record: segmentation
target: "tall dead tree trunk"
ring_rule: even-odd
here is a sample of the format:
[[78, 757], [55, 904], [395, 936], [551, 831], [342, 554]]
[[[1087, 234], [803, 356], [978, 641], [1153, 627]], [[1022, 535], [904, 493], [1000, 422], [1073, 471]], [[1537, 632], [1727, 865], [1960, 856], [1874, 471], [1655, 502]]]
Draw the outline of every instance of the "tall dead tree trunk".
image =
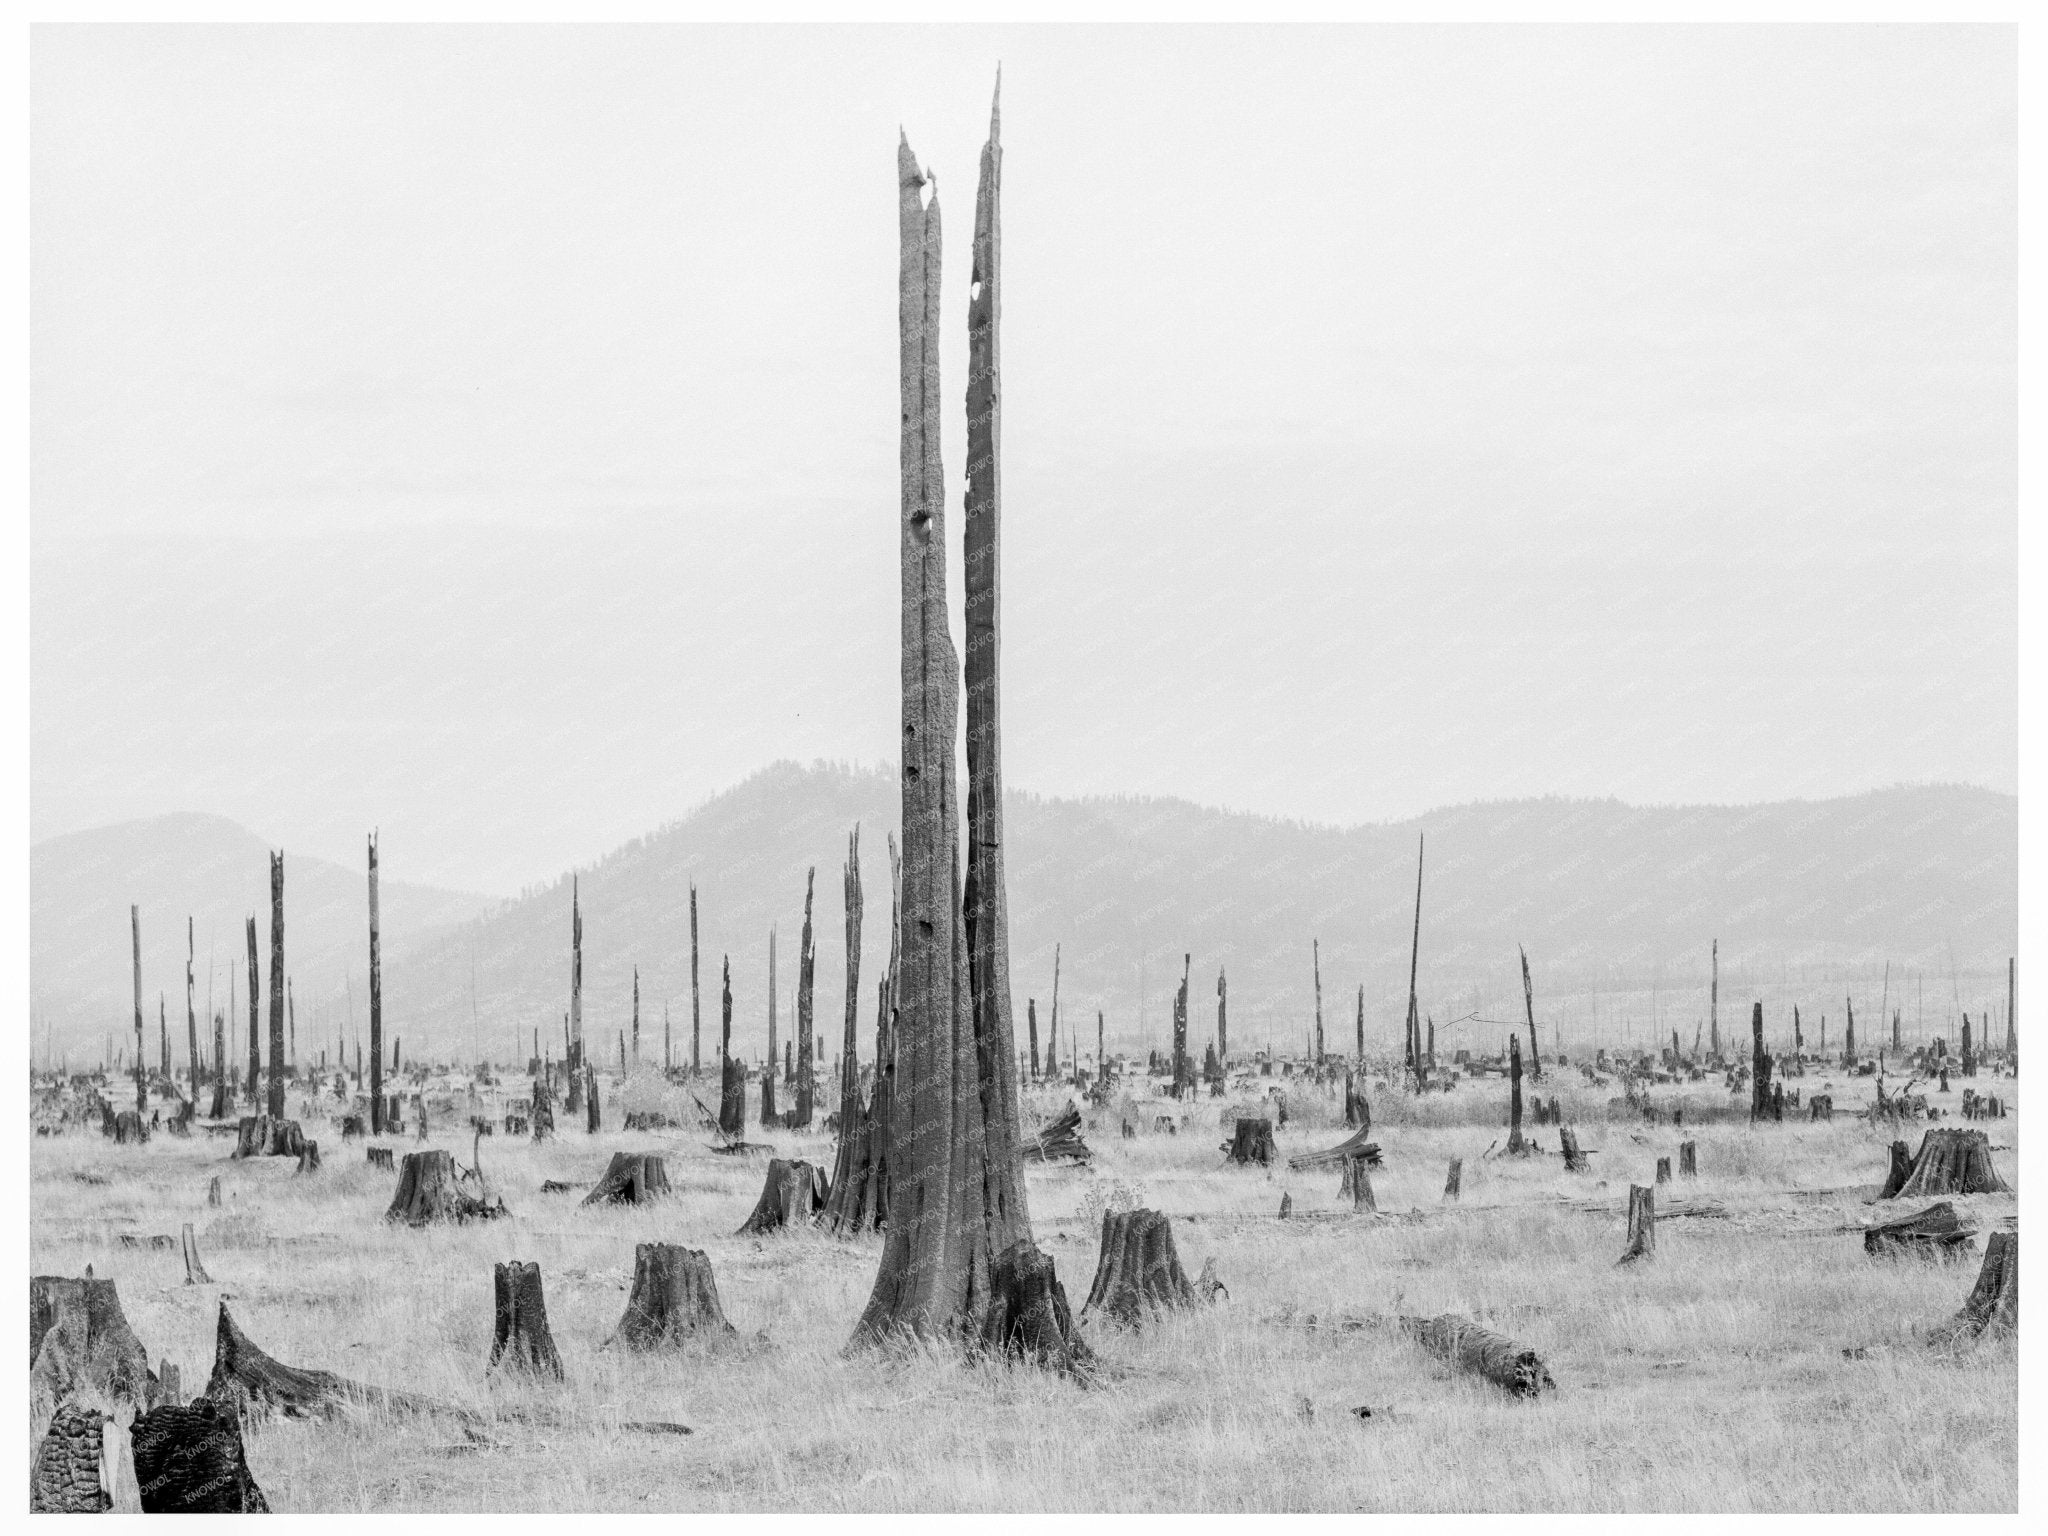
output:
[[[1216, 990], [1217, 1000], [1217, 1054], [1219, 1066], [1227, 1077], [1228, 1071], [1227, 990], [1227, 982], [1224, 968], [1219, 966]], [[1098, 1059], [1098, 1071], [1101, 1066]]]
[[1176, 1098], [1182, 1098], [1192, 1086], [1194, 1074], [1187, 1046], [1187, 1021], [1189, 978], [1191, 966], [1191, 955], [1184, 955], [1184, 971], [1176, 994], [1173, 1017], [1174, 1041], [1173, 1068], [1173, 1093]]
[[721, 1083], [719, 1127], [728, 1137], [738, 1137], [743, 1132], [745, 1108], [745, 1070], [731, 1053], [732, 1009], [729, 956], [724, 956], [722, 975], [722, 1017], [720, 1055]]
[[795, 1094], [793, 1128], [806, 1129], [811, 1125], [814, 1113], [814, 1057], [813, 994], [815, 963], [812, 922], [812, 911], [815, 867], [807, 869], [804, 924], [802, 929], [799, 960]]
[[1521, 1089], [1522, 1069], [1519, 1038], [1510, 1035], [1510, 1134], [1506, 1150], [1512, 1154], [1521, 1154], [1527, 1150], [1521, 1131], [1523, 1106]]
[[[857, 1047], [858, 984], [863, 903], [858, 858], [858, 825], [849, 838], [847, 859], [843, 869], [847, 970], [835, 1163], [822, 1222], [837, 1234], [859, 1229], [874, 1164], [872, 1121], [861, 1099]], [[876, 1091], [880, 1092], [880, 1075], [877, 1071]]]
[[284, 1058], [285, 1048], [283, 857], [280, 851], [270, 854], [271, 926], [269, 995], [269, 1070], [265, 1111], [275, 1120], [285, 1116]]
[[143, 1052], [144, 1026], [143, 1022], [139, 925], [139, 907], [131, 904], [131, 923], [133, 966], [133, 1013], [135, 1037], [135, 1072], [136, 1110], [139, 1115], [147, 1113], [146, 1096], [146, 1071]]
[[1845, 998], [1846, 1018], [1843, 1063], [1845, 1067], [1854, 1068], [1857, 1059], [1855, 1027], [1853, 1008], [1853, 998]]
[[1325, 1051], [1319, 957], [1319, 940], [1312, 939], [1312, 965], [1314, 996], [1314, 1019], [1315, 1027], [1313, 1061], [1319, 1069], [1323, 1064]]
[[691, 1071], [693, 1079], [701, 1070], [701, 1039], [699, 973], [698, 910], [696, 886], [692, 880], [690, 888], [691, 980]]
[[570, 1005], [566, 1028], [565, 1053], [565, 1111], [573, 1117], [583, 1111], [584, 1055], [581, 1001], [582, 979], [582, 925], [580, 913], [580, 881], [572, 874], [572, 955]]
[[1770, 1092], [1771, 1060], [1765, 1048], [1762, 1004], [1759, 1000], [1753, 1003], [1752, 1024], [1752, 1094], [1751, 1121], [1757, 1121], [1772, 1118], [1772, 1102]]
[[1029, 1054], [1028, 1073], [1030, 1079], [1035, 1080], [1040, 1076], [1040, 1064], [1038, 1031], [1035, 1010], [1035, 999], [1027, 998], [1027, 1021]]
[[1525, 996], [1525, 1011], [1529, 1037], [1530, 1069], [1532, 1080], [1541, 1081], [1541, 1071], [1535, 1023], [1533, 1016], [1533, 988], [1525, 949], [1518, 945]]
[[1710, 984], [1710, 1025], [1709, 1044], [1710, 1058], [1718, 1063], [1720, 1056], [1718, 1026], [1718, 938], [1712, 940]]
[[[383, 1042], [381, 996], [381, 964], [378, 889], [378, 834], [373, 830], [368, 839], [369, 987], [369, 1044], [371, 1133], [380, 1136], [385, 1130], [383, 1079]], [[361, 1071], [359, 1064], [357, 1076], [360, 1083]]]
[[187, 1009], [188, 1015], [188, 1075], [195, 1109], [201, 1086], [202, 1067], [196, 1023], [194, 966], [196, 958], [196, 947], [193, 918], [188, 914]]
[[225, 1117], [228, 1112], [228, 1076], [226, 1064], [226, 1028], [224, 1015], [217, 1010], [213, 1017], [214, 1040], [212, 1077], [213, 1093], [209, 1116], [217, 1120]]
[[260, 1049], [260, 978], [255, 917], [250, 916], [246, 921], [247, 965], [249, 991], [248, 1028], [247, 1099], [252, 1106], [257, 1102], [262, 1089]]
[[966, 551], [968, 855], [965, 889], [961, 890], [953, 754], [958, 714], [958, 662], [947, 627], [938, 355], [940, 213], [906, 140], [898, 147], [902, 443], [903, 952], [898, 981], [895, 1079], [891, 1090], [890, 1223], [874, 1290], [854, 1336], [864, 1342], [902, 1333], [955, 1336], [1068, 1369], [1086, 1360], [1050, 1262], [1032, 1244], [1019, 1151], [1008, 967], [999, 728], [999, 137], [995, 115], [983, 154], [970, 305], [969, 450]]
[[[637, 1066], [640, 1059], [640, 992], [637, 965], [632, 967], [631, 1025], [631, 1064]], [[622, 1078], [629, 1069], [622, 1050]]]
[[1411, 968], [1407, 1010], [1408, 1054], [1416, 1091], [1420, 1093], [1424, 1082], [1424, 1067], [1422, 1062], [1417, 989], [1419, 958], [1419, 929], [1423, 874], [1424, 835], [1418, 833], [1418, 865], [1413, 932], [1411, 946]]
[[776, 1044], [776, 931], [771, 925], [768, 949], [768, 1027], [767, 1052], [761, 1078], [760, 1124], [765, 1127], [773, 1126], [777, 1122], [775, 1103], [774, 1086], [777, 1067]]

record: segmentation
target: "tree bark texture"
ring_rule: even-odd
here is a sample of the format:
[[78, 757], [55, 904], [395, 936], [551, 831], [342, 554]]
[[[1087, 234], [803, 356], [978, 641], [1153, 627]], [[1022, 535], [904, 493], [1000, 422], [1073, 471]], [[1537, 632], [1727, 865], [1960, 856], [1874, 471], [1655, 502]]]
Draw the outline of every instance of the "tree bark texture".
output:
[[494, 1265], [494, 1339], [487, 1369], [509, 1368], [560, 1381], [565, 1373], [549, 1328], [539, 1263], [512, 1261]]
[[634, 1275], [628, 1304], [611, 1341], [634, 1351], [651, 1351], [671, 1347], [702, 1336], [725, 1337], [735, 1332], [724, 1316], [710, 1262], [705, 1252], [663, 1243], [641, 1243], [636, 1246]]
[[163, 1405], [136, 1420], [131, 1435], [135, 1471], [143, 1514], [226, 1514], [269, 1513], [268, 1506], [247, 1465], [239, 1422], [233, 1412], [203, 1398], [188, 1406]]
[[1138, 1327], [1158, 1310], [1192, 1307], [1198, 1299], [1177, 1255], [1169, 1219], [1154, 1209], [1104, 1213], [1097, 1270], [1081, 1315], [1083, 1319], [1104, 1315], [1123, 1326]]

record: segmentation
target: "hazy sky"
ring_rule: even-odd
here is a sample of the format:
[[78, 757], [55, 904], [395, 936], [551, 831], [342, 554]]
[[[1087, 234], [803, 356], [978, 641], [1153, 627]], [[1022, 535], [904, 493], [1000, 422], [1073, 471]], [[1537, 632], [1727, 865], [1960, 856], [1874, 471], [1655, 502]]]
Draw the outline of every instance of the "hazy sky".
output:
[[891, 761], [898, 718], [895, 155], [898, 126], [937, 175], [946, 224], [947, 481], [957, 581], [966, 291], [975, 172], [996, 61], [1002, 60], [1005, 158], [1005, 769], [1011, 784], [1053, 794], [1137, 790], [1322, 821], [1379, 821], [1451, 802], [1557, 792], [1651, 802], [1819, 796], [1929, 778], [2016, 789], [2016, 51], [2006, 28], [1149, 30], [38, 29], [32, 45], [32, 835], [169, 810], [219, 811], [288, 846], [349, 861], [376, 824], [391, 875], [503, 893], [643, 832], [777, 757]]

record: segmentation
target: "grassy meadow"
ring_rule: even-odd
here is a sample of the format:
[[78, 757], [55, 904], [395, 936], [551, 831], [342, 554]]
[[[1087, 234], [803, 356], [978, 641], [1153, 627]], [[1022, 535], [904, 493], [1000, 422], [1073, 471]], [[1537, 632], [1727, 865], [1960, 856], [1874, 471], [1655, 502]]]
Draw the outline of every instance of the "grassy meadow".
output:
[[[1084, 1334], [1112, 1369], [1093, 1386], [940, 1352], [842, 1355], [876, 1271], [880, 1238], [735, 1237], [760, 1191], [766, 1161], [714, 1157], [697, 1131], [484, 1139], [483, 1173], [509, 1220], [415, 1231], [382, 1220], [396, 1181], [326, 1119], [301, 1118], [327, 1162], [303, 1178], [288, 1158], [231, 1162], [231, 1137], [160, 1135], [137, 1149], [83, 1130], [32, 1140], [31, 1273], [111, 1275], [150, 1355], [179, 1364], [188, 1396], [204, 1388], [222, 1299], [251, 1339], [278, 1359], [485, 1410], [548, 1404], [546, 1420], [500, 1413], [481, 1442], [434, 1418], [255, 1423], [246, 1438], [252, 1471], [275, 1511], [817, 1510], [2012, 1511], [2017, 1503], [2017, 1354], [2007, 1341], [1947, 1357], [1920, 1337], [1968, 1293], [1985, 1231], [2017, 1211], [2012, 1196], [1960, 1199], [1981, 1234], [1965, 1263], [1868, 1259], [1852, 1227], [1871, 1221], [1888, 1138], [1852, 1115], [1868, 1081], [1810, 1075], [1797, 1086], [1835, 1093], [1835, 1121], [1761, 1126], [1689, 1114], [1684, 1129], [1607, 1118], [1607, 1091], [1562, 1089], [1593, 1171], [1564, 1173], [1553, 1126], [1531, 1128], [1547, 1157], [1504, 1160], [1505, 1085], [1473, 1082], [1423, 1101], [1375, 1090], [1378, 1216], [1353, 1216], [1334, 1169], [1289, 1173], [1283, 1159], [1342, 1140], [1336, 1101], [1293, 1086], [1273, 1170], [1226, 1166], [1216, 1100], [1136, 1105], [1139, 1137], [1121, 1139], [1117, 1106], [1085, 1116], [1094, 1165], [1030, 1171], [1032, 1222], [1077, 1312], [1089, 1289], [1103, 1208], [1138, 1204], [1166, 1212], [1190, 1276], [1212, 1257], [1229, 1299], [1130, 1332], [1090, 1320]], [[660, 1239], [708, 1251], [735, 1339], [654, 1358], [603, 1347], [625, 1307], [636, 1243]], [[1529, 1404], [1449, 1371], [1393, 1329], [1330, 1330], [1335, 1315], [1465, 1312], [1541, 1351], [1560, 1390]], [[487, 1379], [494, 1262], [538, 1260], [566, 1385]], [[1726, 1216], [1660, 1220], [1654, 1262], [1619, 1269], [1626, 1188], [1696, 1138], [1700, 1177], [1659, 1190], [1659, 1198], [1720, 1202]], [[648, 1208], [582, 1209], [578, 1201], [617, 1149], [664, 1153], [674, 1196]], [[177, 1251], [122, 1247], [121, 1234], [172, 1234], [192, 1222], [214, 1284], [188, 1287]], [[779, 1153], [832, 1166], [831, 1137], [748, 1129]], [[2017, 1118], [1986, 1122], [2000, 1173], [2017, 1186]], [[472, 1139], [453, 1114], [430, 1142], [469, 1162]], [[689, 1438], [624, 1432], [632, 1420], [681, 1420]], [[649, 1091], [637, 1081], [605, 1095], [608, 1120]], [[1443, 1204], [1446, 1162], [1464, 1159], [1462, 1202]], [[1032, 1114], [1056, 1112], [1067, 1093], [1030, 1090]], [[1155, 1112], [1188, 1117], [1177, 1135], [1149, 1131]], [[2014, 1081], [1976, 1083], [2015, 1102]]]

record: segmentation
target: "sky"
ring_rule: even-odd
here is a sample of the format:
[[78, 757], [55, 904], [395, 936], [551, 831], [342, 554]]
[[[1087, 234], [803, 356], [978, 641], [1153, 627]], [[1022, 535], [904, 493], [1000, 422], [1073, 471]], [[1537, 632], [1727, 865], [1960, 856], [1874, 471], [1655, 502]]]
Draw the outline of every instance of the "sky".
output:
[[899, 129], [936, 176], [945, 230], [945, 448], [956, 636], [968, 259], [976, 170], [999, 60], [1003, 111], [1003, 725], [1007, 782], [1042, 794], [1144, 793], [1341, 825], [1401, 818], [1441, 805], [1544, 794], [1729, 804], [1942, 780], [2017, 792], [2016, 43], [2010, 27], [844, 29], [39, 27], [31, 39], [31, 837], [183, 809], [226, 814], [279, 843], [349, 863], [373, 826], [393, 877], [506, 895], [653, 828], [778, 758], [893, 762], [899, 706], [895, 151]]

